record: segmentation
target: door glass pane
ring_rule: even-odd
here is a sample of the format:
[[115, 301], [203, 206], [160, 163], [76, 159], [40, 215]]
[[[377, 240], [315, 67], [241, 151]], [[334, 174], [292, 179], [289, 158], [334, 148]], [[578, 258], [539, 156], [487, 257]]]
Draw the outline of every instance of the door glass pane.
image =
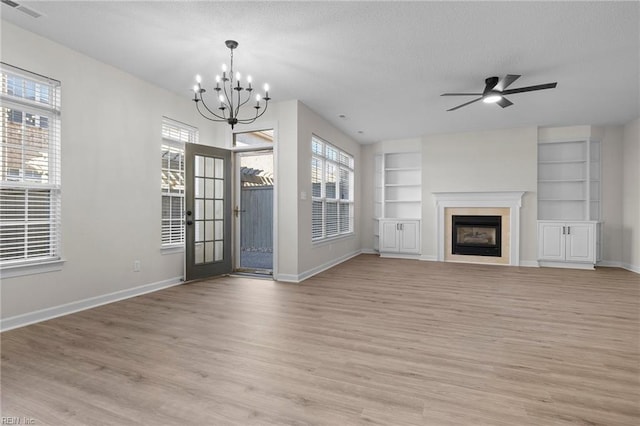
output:
[[224, 177], [224, 163], [223, 159], [219, 158], [215, 158], [215, 172], [214, 176], [219, 179], [223, 179]]
[[204, 197], [204, 179], [202, 178], [197, 178], [196, 176], [195, 181], [195, 189], [194, 193], [196, 198]]
[[223, 260], [223, 241], [216, 241], [215, 244], [215, 259], [216, 261], [220, 261]]
[[206, 200], [205, 203], [205, 218], [208, 220], [214, 219], [214, 207], [213, 209], [214, 204], [213, 200]]
[[223, 200], [215, 200], [215, 213], [214, 217], [217, 219], [223, 219]]
[[214, 239], [217, 240], [222, 240], [224, 235], [223, 232], [224, 231], [223, 224], [224, 222], [221, 220], [216, 220], [215, 223], [215, 232]]
[[215, 198], [222, 199], [224, 194], [224, 181], [221, 179], [215, 179]]
[[204, 241], [204, 232], [203, 221], [195, 221], [195, 241], [197, 242]]
[[206, 242], [205, 245], [205, 263], [209, 263], [214, 261], [214, 249], [213, 242]]
[[214, 159], [208, 156], [205, 160], [205, 176], [208, 177], [213, 177], [214, 175], [213, 171], [214, 163]]
[[197, 176], [203, 176], [204, 168], [204, 157], [200, 156], [195, 156], [195, 170], [194, 175]]
[[214, 183], [213, 179], [205, 179], [205, 198], [210, 199], [214, 198]]
[[201, 220], [205, 218], [205, 207], [204, 200], [195, 200], [195, 220]]
[[214, 225], [213, 221], [205, 221], [205, 240], [210, 241], [214, 239]]
[[204, 262], [204, 243], [196, 243], [195, 246], [194, 254], [195, 260], [194, 258], [195, 264], [203, 264]]

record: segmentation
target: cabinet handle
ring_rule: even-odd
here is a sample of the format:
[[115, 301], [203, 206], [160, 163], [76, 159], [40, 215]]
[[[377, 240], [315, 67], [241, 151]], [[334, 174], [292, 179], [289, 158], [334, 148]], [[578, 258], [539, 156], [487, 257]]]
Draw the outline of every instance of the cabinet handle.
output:
[[564, 225], [562, 228], [562, 234], [565, 235], [566, 233], [566, 228]]
[[403, 227], [404, 224], [400, 224], [400, 230], [401, 230], [405, 229]]
[[567, 226], [567, 235], [570, 235], [570, 226]]

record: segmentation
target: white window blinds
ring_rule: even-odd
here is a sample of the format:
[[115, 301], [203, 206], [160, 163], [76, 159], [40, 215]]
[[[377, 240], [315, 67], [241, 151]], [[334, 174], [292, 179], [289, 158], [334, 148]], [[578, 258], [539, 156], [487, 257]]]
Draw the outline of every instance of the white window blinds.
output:
[[353, 232], [354, 202], [354, 162], [353, 157], [313, 135], [311, 143], [312, 152], [311, 167], [312, 199], [312, 240], [317, 241], [335, 237]]
[[60, 258], [61, 242], [60, 237], [61, 215], [60, 136], [60, 82], [2, 63], [0, 67], [1, 77], [0, 90], [1, 110], [0, 131], [0, 180], [2, 184], [0, 191], [0, 264], [7, 265], [55, 260]]
[[184, 166], [184, 143], [198, 143], [198, 129], [163, 116], [162, 129], [161, 162], [162, 221], [161, 234], [162, 246], [174, 246], [183, 245], [185, 239], [183, 218], [184, 212], [184, 187], [185, 183]]

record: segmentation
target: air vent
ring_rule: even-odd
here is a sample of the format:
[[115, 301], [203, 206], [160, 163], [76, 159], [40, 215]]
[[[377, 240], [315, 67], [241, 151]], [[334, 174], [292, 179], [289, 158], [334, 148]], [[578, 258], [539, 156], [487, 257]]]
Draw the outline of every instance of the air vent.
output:
[[10, 0], [1, 0], [2, 3], [7, 5], [13, 8], [17, 7], [19, 4]]
[[38, 18], [42, 16], [42, 14], [32, 9], [22, 5], [21, 5], [16, 9], [34, 18]]
[[22, 12], [32, 17], [33, 18], [38, 18], [42, 16], [44, 16], [39, 12], [35, 10], [26, 6], [20, 4], [11, 0], [0, 0], [2, 3]]

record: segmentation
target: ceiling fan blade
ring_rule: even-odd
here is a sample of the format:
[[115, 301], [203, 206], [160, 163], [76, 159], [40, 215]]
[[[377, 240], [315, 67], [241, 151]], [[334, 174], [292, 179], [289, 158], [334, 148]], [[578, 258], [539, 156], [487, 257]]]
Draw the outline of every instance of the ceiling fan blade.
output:
[[552, 83], [544, 84], [539, 85], [523, 87], [520, 88], [510, 89], [502, 91], [502, 94], [505, 95], [526, 92], [555, 88], [557, 86], [557, 82]]
[[520, 75], [514, 75], [508, 74], [500, 80], [496, 85], [494, 89], [499, 91], [503, 91], [504, 90], [519, 78], [522, 76]]
[[499, 81], [498, 77], [493, 76], [495, 77], [490, 77], [486, 79], [485, 80], [485, 88], [483, 92], [483, 96], [494, 90], [495, 86], [497, 85]]
[[468, 105], [478, 101], [482, 99], [482, 97], [481, 97], [457, 106], [453, 108], [446, 110], [449, 111], [453, 111]]
[[444, 93], [439, 96], [480, 96], [483, 94], [481, 93]]
[[513, 105], [513, 103], [507, 99], [503, 97], [495, 103], [497, 103], [497, 104], [503, 108]]

